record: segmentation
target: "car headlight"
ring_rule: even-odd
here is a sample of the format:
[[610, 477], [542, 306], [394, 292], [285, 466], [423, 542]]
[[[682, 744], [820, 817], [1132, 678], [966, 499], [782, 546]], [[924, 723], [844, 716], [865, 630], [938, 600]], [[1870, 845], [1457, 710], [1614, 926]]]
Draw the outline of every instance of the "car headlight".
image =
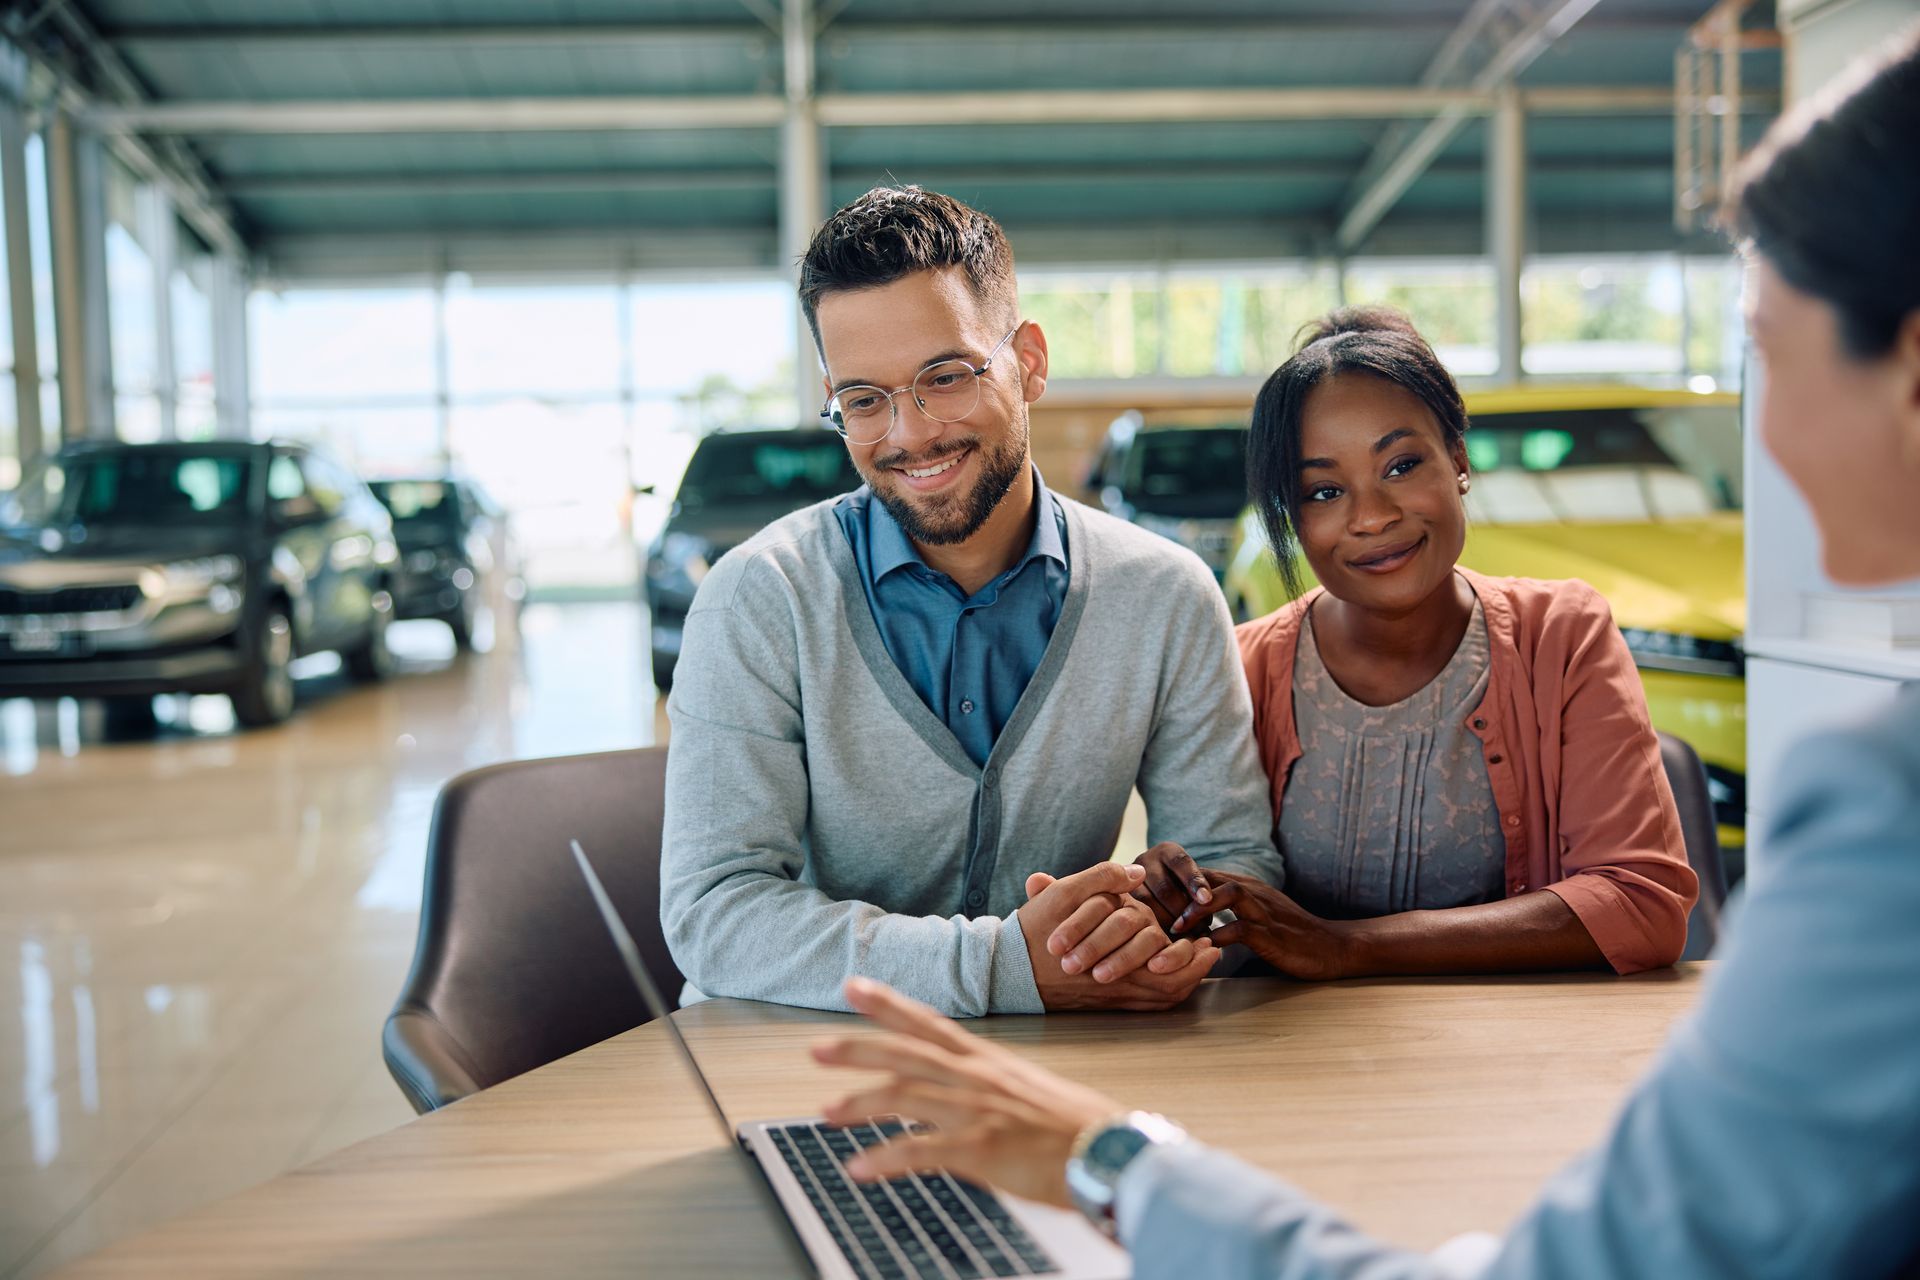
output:
[[439, 554], [430, 550], [420, 550], [408, 554], [405, 563], [409, 571], [418, 574], [430, 573], [435, 569], [439, 559]]
[[160, 567], [160, 573], [169, 594], [188, 594], [202, 592], [215, 584], [231, 583], [240, 577], [244, 566], [239, 556], [224, 554], [166, 563]]
[[712, 548], [706, 539], [695, 535], [683, 533], [669, 533], [662, 540], [654, 576], [664, 578], [681, 577], [696, 587], [709, 570]]
[[1708, 640], [1677, 633], [1622, 627], [1622, 634], [1637, 665], [1644, 669], [1673, 671], [1685, 673], [1744, 676], [1744, 654], [1738, 643]]

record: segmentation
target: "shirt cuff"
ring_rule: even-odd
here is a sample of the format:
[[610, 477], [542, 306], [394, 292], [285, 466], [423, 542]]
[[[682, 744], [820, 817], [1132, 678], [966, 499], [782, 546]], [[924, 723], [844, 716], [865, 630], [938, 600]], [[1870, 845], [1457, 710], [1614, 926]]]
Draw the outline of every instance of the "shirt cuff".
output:
[[1115, 1185], [1114, 1213], [1116, 1234], [1122, 1245], [1130, 1249], [1147, 1204], [1158, 1179], [1157, 1165], [1179, 1144], [1153, 1144], [1143, 1149], [1129, 1162]]
[[[1116, 1184], [1114, 1205], [1116, 1237], [1130, 1252], [1139, 1253], [1139, 1236], [1155, 1199], [1173, 1185], [1186, 1183], [1190, 1199], [1195, 1189], [1209, 1205], [1229, 1204], [1228, 1217], [1215, 1223], [1192, 1217], [1175, 1222], [1205, 1233], [1211, 1228], [1258, 1230], [1256, 1217], [1270, 1209], [1288, 1205], [1290, 1217], [1301, 1218], [1309, 1214], [1332, 1215], [1331, 1211], [1287, 1183], [1264, 1177], [1259, 1171], [1192, 1140], [1147, 1147], [1126, 1166]], [[1472, 1233], [1451, 1239], [1424, 1257], [1425, 1268], [1416, 1273], [1436, 1280], [1477, 1280], [1489, 1269], [1503, 1242], [1487, 1233]], [[1269, 1258], [1270, 1269], [1259, 1274], [1313, 1275], [1332, 1274], [1314, 1266], [1325, 1258], [1292, 1258], [1297, 1265], [1289, 1269], [1286, 1258]], [[1373, 1244], [1357, 1233], [1349, 1233], [1380, 1254], [1410, 1257], [1384, 1244]], [[1164, 1233], [1170, 1224], [1164, 1218], [1157, 1229]], [[1393, 1271], [1396, 1276], [1415, 1272]]]
[[1032, 970], [1025, 937], [1016, 911], [1004, 918], [993, 954], [990, 976], [988, 1011], [994, 1013], [1045, 1013]]

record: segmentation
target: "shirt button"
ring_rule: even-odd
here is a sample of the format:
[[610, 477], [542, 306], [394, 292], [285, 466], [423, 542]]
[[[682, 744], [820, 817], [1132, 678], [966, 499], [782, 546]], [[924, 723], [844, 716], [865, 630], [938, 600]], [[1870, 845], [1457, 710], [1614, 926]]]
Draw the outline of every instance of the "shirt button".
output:
[[974, 709], [974, 703], [970, 700], [963, 700], [960, 704], [960, 709], [963, 714], [971, 714]]
[[986, 902], [986, 895], [983, 891], [976, 889], [968, 893], [966, 899], [968, 906], [976, 908], [981, 907]]

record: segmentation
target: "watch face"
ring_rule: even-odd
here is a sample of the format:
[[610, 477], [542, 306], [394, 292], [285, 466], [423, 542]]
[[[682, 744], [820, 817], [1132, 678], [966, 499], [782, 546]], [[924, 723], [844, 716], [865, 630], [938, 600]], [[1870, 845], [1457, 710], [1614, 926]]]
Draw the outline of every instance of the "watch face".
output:
[[1151, 1142], [1149, 1137], [1138, 1129], [1130, 1126], [1114, 1125], [1099, 1133], [1088, 1146], [1085, 1155], [1086, 1163], [1094, 1169], [1106, 1174], [1115, 1174], [1126, 1166], [1135, 1155]]

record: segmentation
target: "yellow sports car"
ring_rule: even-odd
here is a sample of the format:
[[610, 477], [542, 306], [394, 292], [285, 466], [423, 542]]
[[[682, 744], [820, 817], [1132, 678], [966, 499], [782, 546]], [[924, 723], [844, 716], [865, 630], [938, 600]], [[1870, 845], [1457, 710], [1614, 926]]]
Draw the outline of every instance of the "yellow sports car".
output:
[[[1737, 852], [1744, 844], [1745, 776], [1744, 591], [1741, 444], [1738, 395], [1612, 386], [1537, 386], [1468, 393], [1468, 457], [1477, 477], [1468, 503], [1470, 526], [1461, 562], [1487, 575], [1583, 579], [1607, 597], [1640, 671], [1654, 725], [1691, 743], [1706, 764], [1722, 844]], [[1288, 599], [1256, 516], [1248, 509], [1223, 583], [1237, 619], [1263, 616]]]

